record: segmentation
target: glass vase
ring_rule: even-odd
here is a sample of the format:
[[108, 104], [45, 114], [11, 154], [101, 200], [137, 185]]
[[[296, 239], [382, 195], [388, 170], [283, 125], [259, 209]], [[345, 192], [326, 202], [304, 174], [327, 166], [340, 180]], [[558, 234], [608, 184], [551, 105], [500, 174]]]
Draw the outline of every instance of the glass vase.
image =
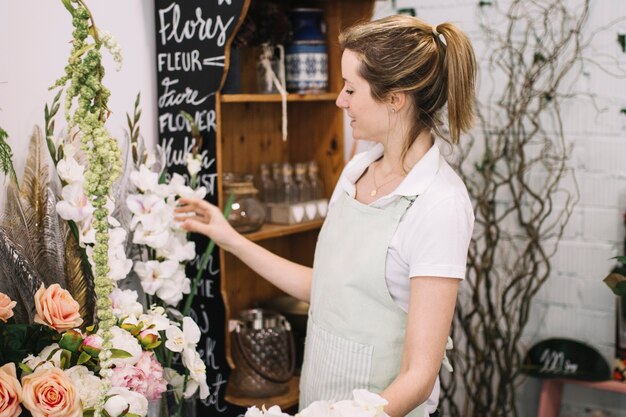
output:
[[196, 412], [197, 394], [192, 395], [190, 398], [185, 398], [177, 391], [171, 389], [162, 393], [161, 397], [148, 403], [148, 412], [146, 417], [196, 417]]

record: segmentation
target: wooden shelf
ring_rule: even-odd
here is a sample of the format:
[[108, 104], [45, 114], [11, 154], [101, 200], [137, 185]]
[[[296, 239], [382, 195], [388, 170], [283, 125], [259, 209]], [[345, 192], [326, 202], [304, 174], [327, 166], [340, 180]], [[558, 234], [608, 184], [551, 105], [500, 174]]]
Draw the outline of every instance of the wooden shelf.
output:
[[324, 220], [316, 220], [292, 225], [264, 224], [259, 231], [244, 235], [251, 241], [259, 241], [304, 232], [321, 228]]
[[[222, 94], [220, 98], [221, 103], [236, 103], [259, 102], [281, 102], [281, 96], [278, 94]], [[337, 97], [337, 93], [321, 93], [317, 94], [287, 94], [287, 102], [316, 101], [314, 102], [327, 101], [335, 101]]]
[[288, 383], [288, 390], [285, 394], [273, 397], [261, 398], [245, 397], [236, 395], [233, 391], [235, 391], [231, 384], [228, 384], [225, 394], [225, 400], [229, 403], [244, 407], [257, 406], [260, 410], [264, 404], [266, 408], [277, 405], [284, 411], [297, 405], [299, 400], [299, 376], [294, 376]]

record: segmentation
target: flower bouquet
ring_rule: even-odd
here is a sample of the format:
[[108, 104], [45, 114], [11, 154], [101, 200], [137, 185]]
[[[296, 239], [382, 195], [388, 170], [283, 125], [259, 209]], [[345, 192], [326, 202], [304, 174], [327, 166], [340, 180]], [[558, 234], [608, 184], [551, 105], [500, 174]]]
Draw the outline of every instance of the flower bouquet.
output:
[[[45, 107], [45, 138], [35, 129], [21, 185], [11, 174], [4, 215], [0, 215], [0, 417], [64, 417], [68, 416], [145, 417], [151, 407], [158, 413], [163, 409], [159, 401], [168, 393], [178, 403], [168, 412], [181, 415], [183, 399], [207, 398], [206, 366], [197, 349], [201, 334], [194, 320], [187, 316], [199, 281], [213, 246], [209, 245], [193, 282], [186, 275], [184, 266], [196, 256], [195, 247], [175, 221], [174, 210], [178, 197], [204, 198], [207, 189], [194, 186], [201, 161], [198, 142], [188, 161], [190, 186], [183, 175], [175, 174], [166, 182], [163, 157], [147, 151], [140, 141], [138, 122], [141, 113], [138, 95], [133, 116], [128, 116], [130, 135], [125, 151], [104, 127], [109, 111], [107, 104], [110, 93], [102, 83], [105, 72], [101, 62], [101, 49], [108, 49], [118, 64], [122, 62], [120, 48], [110, 34], [97, 28], [84, 0], [60, 0], [72, 16], [73, 32], [72, 50], [64, 74], [51, 88], [60, 88], [50, 107]], [[0, 129], [0, 160], [4, 173], [12, 171], [5, 132]], [[54, 127], [63, 90], [67, 129], [57, 138]]]

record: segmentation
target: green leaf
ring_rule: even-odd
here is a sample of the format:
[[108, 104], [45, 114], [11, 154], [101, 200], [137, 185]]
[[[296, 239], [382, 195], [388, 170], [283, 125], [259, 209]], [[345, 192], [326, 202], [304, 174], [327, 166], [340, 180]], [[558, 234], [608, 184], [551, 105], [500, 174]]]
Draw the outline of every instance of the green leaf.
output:
[[112, 348], [112, 350], [111, 348], [112, 358], [119, 359], [129, 358], [133, 355], [128, 352], [120, 349]]
[[73, 15], [74, 13], [74, 9], [71, 4], [71, 0], [61, 0], [66, 9]]
[[81, 365], [88, 362], [91, 358], [91, 355], [83, 351], [80, 354], [77, 361], [77, 365]]
[[46, 137], [46, 141], [49, 153], [55, 163], [56, 163], [57, 159], [56, 158], [56, 150], [54, 142], [51, 139], [47, 138]]
[[71, 367], [71, 363], [72, 355], [70, 351], [62, 348], [61, 352], [60, 363], [60, 368], [63, 369], [67, 369]]
[[611, 259], [616, 259], [617, 261], [621, 263], [626, 264], [626, 256], [618, 256]]
[[21, 369], [23, 373], [28, 374], [32, 373], [33, 371], [34, 370], [24, 363], [20, 362], [19, 362], [17, 366]]

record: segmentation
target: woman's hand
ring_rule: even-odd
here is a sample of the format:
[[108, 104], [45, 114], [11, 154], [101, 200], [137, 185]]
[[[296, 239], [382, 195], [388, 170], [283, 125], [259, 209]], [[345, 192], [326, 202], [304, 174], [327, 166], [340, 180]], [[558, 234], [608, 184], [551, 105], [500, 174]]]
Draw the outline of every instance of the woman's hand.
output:
[[175, 210], [177, 220], [181, 222], [181, 227], [190, 232], [199, 233], [207, 236], [215, 242], [219, 246], [225, 250], [230, 251], [235, 243], [241, 236], [238, 232], [234, 230], [218, 207], [215, 206], [204, 200], [187, 198], [182, 198], [178, 200], [178, 206]]

